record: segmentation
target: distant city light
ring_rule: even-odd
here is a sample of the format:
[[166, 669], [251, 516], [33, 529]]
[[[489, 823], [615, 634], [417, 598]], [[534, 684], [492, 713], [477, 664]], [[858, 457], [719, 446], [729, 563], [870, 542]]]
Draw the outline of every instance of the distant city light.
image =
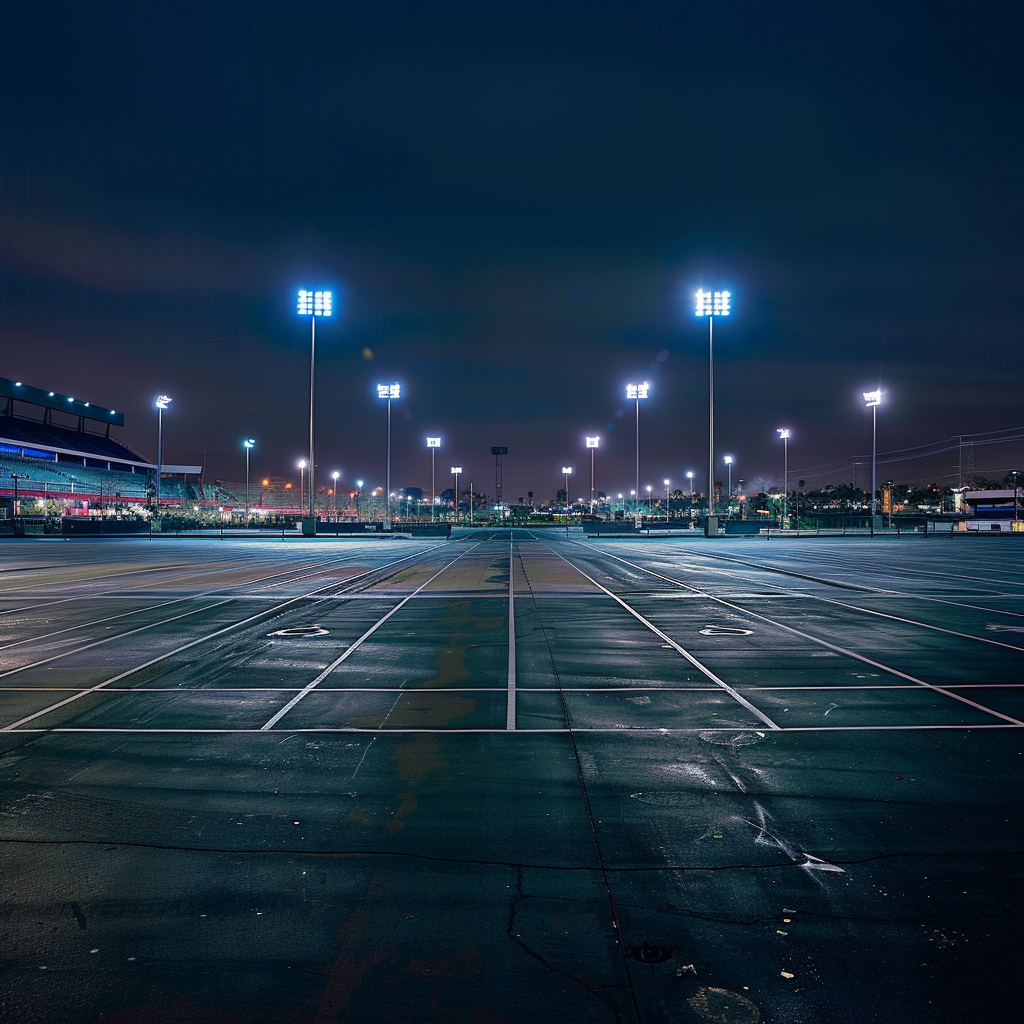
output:
[[384, 399], [396, 399], [401, 397], [399, 383], [391, 384], [377, 384], [377, 397]]
[[587, 436], [586, 439], [586, 447], [589, 449], [595, 449], [599, 447], [599, 436], [591, 437]]
[[313, 291], [304, 289], [298, 291], [298, 304], [297, 311], [299, 315], [311, 315], [328, 317], [332, 315], [332, 291]]
[[730, 315], [731, 295], [730, 291], [718, 291], [712, 292], [701, 289], [695, 294], [696, 302], [695, 314], [699, 316], [726, 316]]
[[649, 385], [647, 381], [639, 384], [629, 383], [626, 386], [626, 396], [628, 400], [636, 400], [648, 398]]

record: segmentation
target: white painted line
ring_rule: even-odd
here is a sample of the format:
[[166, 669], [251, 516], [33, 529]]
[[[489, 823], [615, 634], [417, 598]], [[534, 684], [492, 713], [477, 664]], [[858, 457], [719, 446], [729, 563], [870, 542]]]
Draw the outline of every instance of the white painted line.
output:
[[506, 730], [516, 730], [516, 660], [515, 639], [514, 586], [513, 543], [510, 535], [509, 564], [508, 612], [508, 633], [509, 637], [508, 648], [507, 703]]
[[346, 660], [375, 632], [421, 590], [444, 572], [449, 567], [479, 545], [475, 544], [461, 553], [444, 566], [411, 594], [407, 596], [378, 621], [298, 693], [265, 724], [261, 727], [261, 731], [270, 731], [276, 723]]
[[[41, 717], [87, 695], [93, 693], [175, 655], [230, 631], [265, 617], [269, 612], [262, 611], [207, 635], [196, 639], [114, 676], [100, 683], [79, 692], [38, 712], [3, 727], [0, 732], [8, 732], [18, 729], [21, 725]], [[315, 595], [321, 590], [338, 585], [335, 581], [306, 594], [294, 597], [269, 610], [270, 613], [278, 612], [291, 605]], [[392, 566], [426, 552], [415, 552], [402, 558], [367, 571], [364, 575]]]
[[[870, 731], [902, 732], [995, 730], [1024, 728], [1006, 723], [968, 724], [827, 726], [786, 727], [771, 731], [752, 726], [736, 727], [709, 725], [686, 727], [616, 727], [524, 728], [514, 730], [518, 736], [588, 733], [597, 734], [633, 735], [647, 737], [686, 735], [705, 733], [747, 733], [761, 731], [775, 736], [789, 733], [822, 732], [836, 733]], [[437, 735], [484, 734], [509, 735], [509, 730], [493, 727], [437, 729], [423, 728], [306, 727], [274, 729], [274, 735], [306, 734]], [[69, 727], [18, 729], [19, 733], [166, 735], [207, 735], [266, 734], [265, 728], [236, 729], [220, 728], [201, 729]]]
[[1024, 726], [1024, 722], [977, 703], [946, 688], [929, 683], [889, 666], [773, 619], [729, 602], [716, 596], [699, 590], [691, 585], [670, 578], [632, 562], [606, 552], [609, 557], [641, 570], [661, 579], [697, 593], [701, 593], [710, 600], [725, 607], [774, 626], [814, 643], [890, 674], [947, 696], [1017, 726]]
[[620, 598], [588, 575], [559, 553], [549, 548], [554, 553], [582, 576], [610, 597], [680, 654], [704, 675], [723, 689], [739, 703], [772, 729], [777, 731], [780, 727], [733, 688], [694, 657], [679, 644]]

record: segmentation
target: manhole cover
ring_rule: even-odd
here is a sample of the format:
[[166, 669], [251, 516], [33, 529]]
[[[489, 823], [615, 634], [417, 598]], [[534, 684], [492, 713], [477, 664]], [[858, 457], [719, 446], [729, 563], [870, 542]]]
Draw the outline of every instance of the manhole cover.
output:
[[653, 946], [645, 940], [639, 946], [635, 946], [629, 951], [629, 955], [635, 960], [639, 960], [643, 964], [662, 964], [667, 960], [672, 960], [672, 950], [661, 946]]
[[743, 636], [752, 635], [752, 630], [736, 627], [711, 625], [699, 630], [700, 635], [713, 636]]
[[269, 633], [268, 636], [275, 637], [290, 637], [295, 638], [314, 637], [328, 635], [329, 631], [318, 626], [296, 626], [282, 629]]

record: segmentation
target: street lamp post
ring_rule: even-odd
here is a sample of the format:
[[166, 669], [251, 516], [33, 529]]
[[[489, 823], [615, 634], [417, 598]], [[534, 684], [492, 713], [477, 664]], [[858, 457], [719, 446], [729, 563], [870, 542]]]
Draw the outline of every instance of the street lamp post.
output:
[[386, 499], [386, 524], [390, 527], [391, 519], [391, 498], [390, 477], [391, 455], [391, 404], [393, 399], [401, 398], [401, 387], [399, 383], [391, 384], [377, 384], [377, 398], [387, 400], [387, 445], [386, 468], [386, 485], [385, 489]]
[[670, 481], [667, 477], [664, 482], [666, 497], [666, 523], [668, 523], [670, 518], [670, 500], [669, 491]]
[[300, 513], [304, 514], [305, 508], [304, 476], [307, 465], [306, 460], [300, 460], [297, 464], [300, 469]]
[[873, 437], [872, 442], [872, 473], [871, 496], [871, 514], [873, 518], [877, 513], [876, 496], [876, 455], [877, 433], [877, 407], [881, 404], [882, 392], [879, 388], [875, 390], [862, 393], [866, 406], [872, 410]]
[[564, 477], [565, 484], [565, 488], [564, 492], [565, 496], [565, 513], [568, 519], [569, 496], [568, 485], [568, 477], [572, 474], [573, 470], [571, 466], [567, 467], [563, 465], [562, 469], [562, 473]]
[[299, 289], [297, 311], [299, 316], [309, 316], [311, 325], [310, 390], [309, 415], [309, 501], [308, 512], [309, 526], [303, 529], [304, 534], [316, 535], [314, 475], [315, 471], [314, 448], [314, 403], [315, 339], [315, 325], [317, 316], [328, 317], [332, 316], [333, 299], [331, 291], [312, 291]]
[[454, 519], [456, 523], [458, 522], [459, 494], [459, 486], [458, 482], [459, 476], [462, 472], [462, 466], [453, 466], [450, 471], [455, 478], [454, 495], [453, 507]]
[[591, 437], [586, 436], [586, 447], [590, 449], [591, 459], [591, 477], [590, 500], [590, 514], [594, 515], [595, 486], [594, 465], [595, 453], [599, 446], [600, 436]]
[[787, 428], [780, 428], [776, 431], [784, 443], [784, 479], [783, 502], [783, 516], [782, 527], [784, 530], [788, 516], [788, 441], [791, 435], [791, 431]]
[[335, 520], [337, 517], [337, 503], [338, 481], [340, 475], [339, 471], [334, 471], [332, 474], [332, 479], [334, 484], [333, 489], [333, 509]]
[[155, 486], [155, 496], [157, 513], [159, 513], [159, 509], [161, 490], [162, 464], [162, 414], [172, 400], [169, 396], [161, 395], [156, 398], [156, 407], [158, 410], [158, 449], [157, 470]]
[[727, 513], [731, 506], [731, 468], [734, 460], [732, 456], [726, 454], [724, 461], [727, 467], [728, 476], [727, 491]]
[[638, 504], [637, 491], [633, 489], [630, 490], [630, 495], [632, 499], [632, 514], [635, 516], [638, 510]]
[[652, 489], [652, 485], [647, 485], [648, 498], [649, 506], [649, 519], [653, 519], [653, 508]]
[[427, 437], [427, 445], [431, 452], [431, 479], [432, 483], [431, 490], [431, 521], [433, 522], [435, 518], [436, 497], [435, 488], [435, 461], [436, 451], [441, 445], [441, 437]]
[[708, 515], [714, 514], [714, 384], [713, 361], [713, 317], [730, 315], [731, 293], [727, 291], [712, 292], [699, 289], [695, 296], [696, 300], [696, 316], [707, 316], [709, 329], [709, 474]]
[[693, 490], [693, 479], [694, 475], [693, 471], [687, 471], [685, 475], [687, 478], [689, 483], [690, 497], [691, 507], [692, 505], [694, 493]]
[[361, 523], [361, 512], [360, 505], [361, 493], [364, 481], [360, 479], [355, 481], [357, 486], [356, 497], [357, 523]]
[[246, 476], [245, 499], [245, 520], [248, 526], [250, 505], [249, 498], [250, 464], [250, 451], [255, 445], [255, 439], [246, 437], [243, 441], [246, 459]]
[[640, 399], [648, 399], [649, 387], [648, 381], [640, 383], [628, 383], [626, 387], [626, 394], [627, 400], [634, 400], [636, 403], [636, 429], [635, 433], [636, 443], [636, 493], [639, 494], [639, 405]]

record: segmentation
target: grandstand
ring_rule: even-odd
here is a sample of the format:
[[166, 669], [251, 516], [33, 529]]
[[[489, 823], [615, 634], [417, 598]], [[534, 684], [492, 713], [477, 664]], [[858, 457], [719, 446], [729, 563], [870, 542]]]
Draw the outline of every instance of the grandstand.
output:
[[[124, 425], [124, 414], [71, 397], [0, 377], [0, 398], [4, 404], [0, 417], [0, 494], [18, 493], [19, 497], [58, 501], [88, 510], [89, 503], [139, 505], [150, 501], [157, 467], [137, 452], [109, 436], [111, 427]], [[201, 479], [202, 467], [164, 465], [161, 474], [161, 506], [205, 500]], [[103, 432], [88, 428], [99, 423]]]

